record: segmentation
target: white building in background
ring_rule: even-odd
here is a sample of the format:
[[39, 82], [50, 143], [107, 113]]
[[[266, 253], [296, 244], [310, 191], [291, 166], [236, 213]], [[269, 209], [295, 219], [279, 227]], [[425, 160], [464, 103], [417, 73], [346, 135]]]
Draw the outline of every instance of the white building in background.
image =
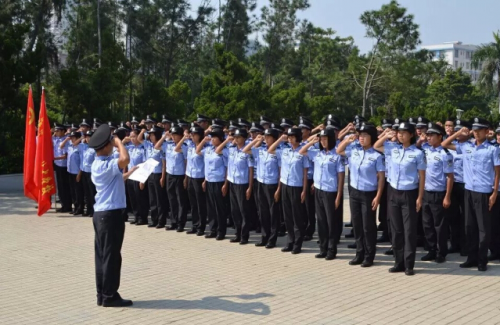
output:
[[421, 46], [421, 49], [425, 49], [434, 53], [434, 60], [444, 59], [454, 70], [460, 68], [465, 72], [471, 75], [472, 82], [478, 81], [480, 73], [482, 69], [482, 63], [475, 69], [473, 68], [471, 62], [472, 56], [478, 47], [479, 46], [463, 44], [459, 41], [455, 41], [453, 42], [445, 42], [441, 44]]

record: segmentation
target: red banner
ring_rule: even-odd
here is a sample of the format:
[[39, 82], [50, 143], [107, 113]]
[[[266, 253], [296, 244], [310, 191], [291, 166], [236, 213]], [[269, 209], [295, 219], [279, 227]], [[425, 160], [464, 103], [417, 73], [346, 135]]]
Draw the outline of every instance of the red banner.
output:
[[23, 178], [24, 184], [24, 192], [25, 196], [37, 202], [38, 196], [38, 190], [35, 184], [34, 175], [35, 166], [36, 142], [36, 133], [35, 116], [33, 99], [31, 85], [29, 88], [29, 90], [26, 116], [25, 133], [24, 162]]
[[35, 184], [38, 189], [38, 216], [40, 216], [50, 209], [51, 205], [51, 196], [56, 193], [53, 166], [53, 147], [50, 123], [46, 113], [45, 96], [44, 90], [42, 88], [42, 93], [38, 126], [38, 130], [35, 165]]

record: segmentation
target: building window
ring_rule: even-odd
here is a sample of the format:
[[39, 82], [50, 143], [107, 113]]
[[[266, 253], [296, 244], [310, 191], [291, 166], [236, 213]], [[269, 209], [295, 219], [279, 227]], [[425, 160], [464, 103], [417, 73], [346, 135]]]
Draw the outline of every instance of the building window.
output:
[[458, 61], [455, 60], [454, 63], [454, 67], [457, 68], [458, 68]]
[[459, 57], [459, 51], [457, 50], [455, 50], [455, 57]]
[[470, 69], [470, 64], [468, 61], [466, 64], [466, 69]]

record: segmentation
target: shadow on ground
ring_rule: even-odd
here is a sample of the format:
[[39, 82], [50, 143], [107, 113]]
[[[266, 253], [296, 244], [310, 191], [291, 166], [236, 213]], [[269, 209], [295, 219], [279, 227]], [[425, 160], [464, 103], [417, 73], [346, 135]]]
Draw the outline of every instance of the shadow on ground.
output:
[[196, 300], [177, 300], [173, 299], [157, 300], [134, 301], [133, 308], [144, 309], [163, 309], [194, 310], [217, 310], [236, 313], [256, 315], [270, 315], [271, 311], [269, 306], [261, 302], [237, 302], [232, 300], [253, 300], [263, 298], [274, 297], [274, 294], [260, 293], [259, 294], [251, 295], [217, 296], [211, 296]]

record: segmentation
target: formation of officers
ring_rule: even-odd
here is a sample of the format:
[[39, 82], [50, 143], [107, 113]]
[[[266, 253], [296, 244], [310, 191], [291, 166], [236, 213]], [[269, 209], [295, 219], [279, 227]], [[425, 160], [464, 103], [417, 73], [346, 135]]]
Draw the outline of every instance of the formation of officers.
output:
[[[335, 116], [330, 115], [317, 127], [307, 117], [301, 117], [298, 124], [284, 117], [278, 124], [261, 115], [261, 121], [251, 123], [242, 118], [228, 123], [220, 119], [211, 119], [200, 114], [194, 123], [164, 117], [159, 122], [150, 116], [140, 121], [135, 118], [120, 125], [108, 122], [111, 133], [121, 140], [131, 160], [123, 171], [128, 209], [133, 215], [132, 224], [158, 228], [224, 240], [228, 225], [236, 230], [230, 242], [248, 245], [250, 231], [261, 233], [261, 239], [254, 245], [270, 249], [276, 246], [278, 237], [286, 236], [286, 244], [280, 251], [299, 255], [304, 241], [311, 240], [317, 228], [320, 252], [314, 257], [335, 260], [343, 228], [343, 196], [344, 182], [348, 183], [352, 232], [345, 237], [355, 237], [355, 243], [348, 246], [356, 250], [356, 255], [348, 264], [369, 267], [374, 263], [377, 242], [391, 242], [391, 248], [385, 254], [394, 256], [395, 264], [389, 271], [413, 275], [417, 245], [428, 251], [421, 261], [445, 262], [447, 254], [458, 253], [468, 258], [460, 267], [486, 271], [489, 260], [500, 260], [500, 204], [497, 198], [500, 179], [500, 127], [494, 130], [487, 120], [478, 117], [468, 121], [449, 119], [444, 122], [431, 123], [424, 117], [401, 119], [384, 119], [381, 126], [373, 126], [357, 116], [344, 128]], [[97, 154], [88, 144], [100, 122], [96, 119], [91, 123], [85, 119], [77, 126], [54, 125], [54, 162], [61, 208], [57, 211], [93, 216], [96, 190], [92, 181], [91, 168]], [[127, 178], [147, 159], [153, 159], [159, 162], [145, 184]], [[192, 216], [192, 229], [185, 229], [189, 210]], [[100, 199], [112, 207], [114, 197]], [[118, 159], [119, 153], [116, 145], [111, 154]], [[380, 223], [377, 228], [376, 215], [378, 210]], [[377, 230], [383, 233], [377, 239]]]

